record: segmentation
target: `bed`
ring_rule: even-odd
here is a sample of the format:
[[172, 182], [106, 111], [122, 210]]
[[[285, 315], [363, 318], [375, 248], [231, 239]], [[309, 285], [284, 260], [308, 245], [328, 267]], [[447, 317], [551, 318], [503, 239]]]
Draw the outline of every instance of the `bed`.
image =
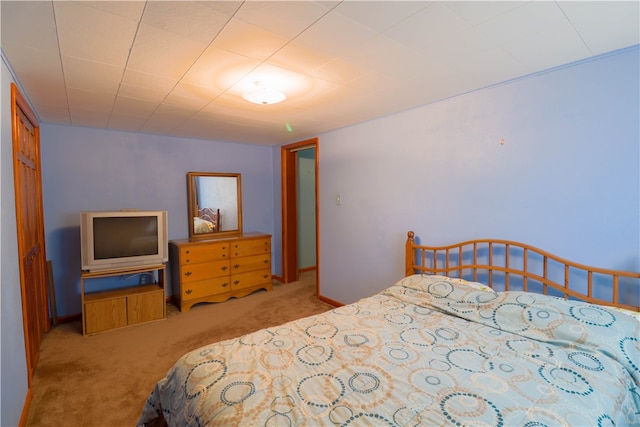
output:
[[220, 425], [276, 426], [281, 425], [337, 426], [362, 425], [416, 426], [448, 425], [535, 426], [577, 425], [601, 426], [640, 425], [640, 273], [602, 269], [573, 263], [530, 246], [503, 240], [476, 240], [438, 248], [417, 244], [413, 231], [407, 234], [405, 277], [375, 295], [327, 312], [200, 348], [184, 355], [155, 386], [145, 403], [138, 425], [166, 425], [175, 426]]

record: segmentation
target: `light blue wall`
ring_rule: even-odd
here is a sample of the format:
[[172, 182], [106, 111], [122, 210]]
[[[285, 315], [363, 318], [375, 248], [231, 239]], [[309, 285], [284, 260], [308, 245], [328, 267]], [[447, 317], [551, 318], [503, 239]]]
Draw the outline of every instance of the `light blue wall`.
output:
[[0, 387], [0, 426], [14, 426], [18, 424], [28, 391], [25, 345], [23, 327], [17, 237], [16, 217], [13, 178], [13, 159], [11, 113], [11, 91], [10, 86], [14, 81], [10, 70], [5, 63], [5, 58], [1, 55], [0, 60], [1, 73], [0, 104], [0, 228], [0, 331], [1, 338], [0, 347], [1, 382]]
[[[404, 274], [404, 243], [407, 231], [413, 229], [425, 244], [447, 244], [468, 239], [490, 237], [522, 241], [584, 264], [640, 271], [640, 253], [639, 48], [635, 48], [481, 90], [386, 117], [320, 135], [320, 290], [322, 295], [347, 304], [392, 284]], [[342, 194], [342, 206], [335, 205], [336, 193]]]
[[[273, 213], [274, 209], [272, 147], [137, 134], [58, 125], [44, 124], [41, 128], [41, 140], [45, 225], [48, 258], [52, 260], [58, 312], [59, 317], [80, 313], [80, 267], [79, 212], [85, 210], [108, 210], [126, 208], [137, 208], [145, 210], [167, 210], [169, 221], [169, 239], [188, 238], [187, 189], [186, 173], [190, 171], [231, 172], [242, 174], [243, 231], [258, 231], [274, 234]], [[171, 294], [171, 286], [166, 290]]]

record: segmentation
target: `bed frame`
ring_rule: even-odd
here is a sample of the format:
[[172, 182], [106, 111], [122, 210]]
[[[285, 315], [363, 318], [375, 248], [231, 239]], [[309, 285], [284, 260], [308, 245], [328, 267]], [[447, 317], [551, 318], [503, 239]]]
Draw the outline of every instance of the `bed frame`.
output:
[[427, 246], [416, 243], [414, 231], [408, 231], [406, 245], [406, 276], [414, 274], [436, 274], [479, 282], [497, 290], [520, 290], [546, 294], [640, 312], [640, 272], [635, 272], [606, 269], [588, 266], [569, 261], [529, 245], [507, 240], [486, 239], [472, 240], [445, 246]]

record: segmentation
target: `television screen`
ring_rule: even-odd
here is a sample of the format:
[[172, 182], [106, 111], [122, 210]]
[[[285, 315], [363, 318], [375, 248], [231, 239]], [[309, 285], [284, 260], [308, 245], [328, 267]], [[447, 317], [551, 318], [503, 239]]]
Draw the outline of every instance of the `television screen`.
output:
[[94, 244], [94, 255], [95, 259], [104, 259], [134, 256], [151, 255], [158, 254], [158, 226], [157, 217], [153, 216], [146, 216], [144, 217], [99, 217], [93, 218]]
[[81, 242], [81, 263], [83, 271], [97, 271], [133, 268], [164, 263], [168, 261], [168, 236], [167, 211], [107, 211], [81, 212], [80, 230]]

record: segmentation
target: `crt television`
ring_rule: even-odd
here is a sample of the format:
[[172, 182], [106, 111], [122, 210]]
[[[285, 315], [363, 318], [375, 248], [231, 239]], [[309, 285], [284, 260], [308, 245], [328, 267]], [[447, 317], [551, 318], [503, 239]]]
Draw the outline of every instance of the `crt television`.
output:
[[168, 262], [168, 234], [167, 211], [120, 210], [122, 211], [105, 211], [81, 212], [80, 224], [81, 246], [81, 270], [88, 271], [115, 270], [161, 264]]

